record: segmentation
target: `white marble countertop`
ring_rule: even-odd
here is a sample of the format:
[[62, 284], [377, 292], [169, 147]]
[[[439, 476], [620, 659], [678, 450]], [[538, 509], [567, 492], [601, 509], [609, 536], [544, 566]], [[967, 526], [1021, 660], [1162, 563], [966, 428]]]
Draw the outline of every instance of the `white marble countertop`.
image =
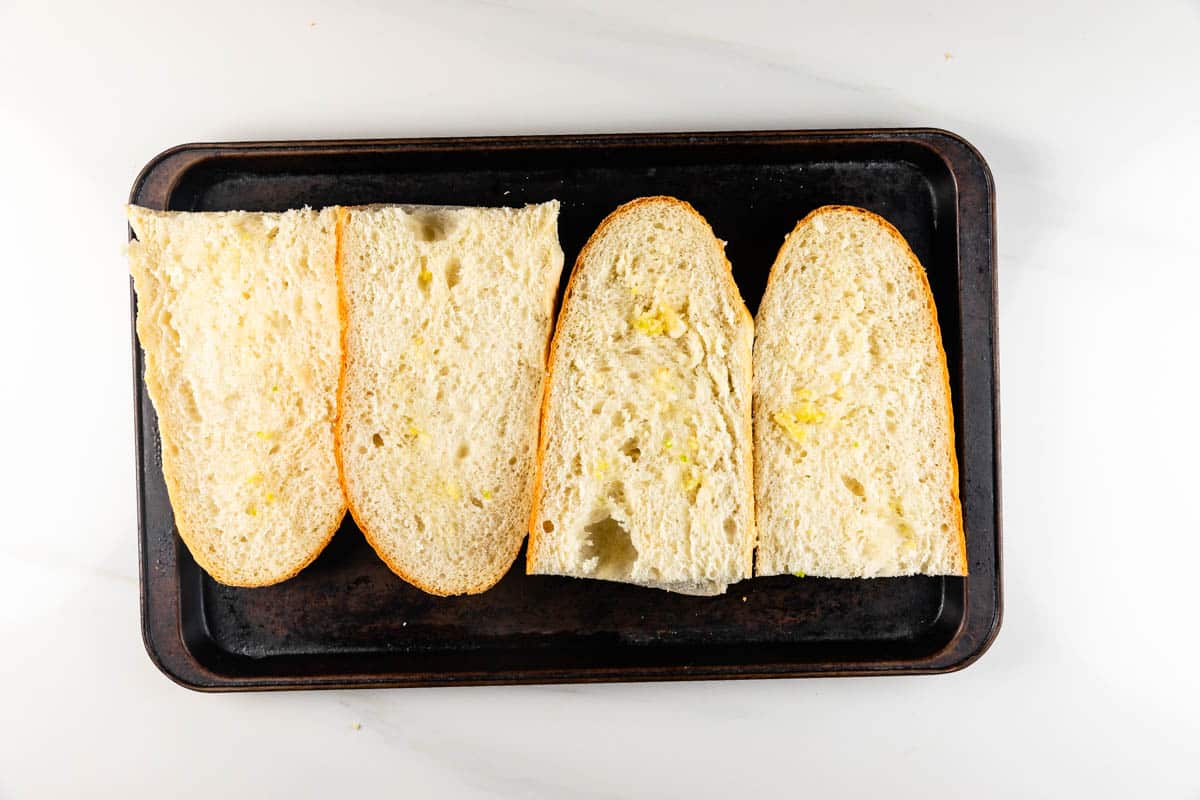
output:
[[[721, 797], [759, 796], [1200, 797], [1200, 683], [1196, 575], [1200, 557], [1195, 329], [1200, 285], [1200, 10], [1194, 2], [1128, 3], [828, 3], [784, 11], [773, 3], [682, 3], [385, 2], [205, 3], [42, 3], [14, 0], [0, 5], [0, 207], [6, 246], [2, 325], [6, 524], [0, 530], [0, 797], [348, 797], [377, 790], [408, 797]], [[138, 621], [128, 302], [121, 205], [138, 168], [167, 145], [196, 140], [887, 126], [944, 126], [970, 139], [990, 161], [998, 192], [1006, 614], [998, 642], [965, 672], [940, 677], [297, 693], [207, 696], [183, 690], [158, 673], [142, 649]]]

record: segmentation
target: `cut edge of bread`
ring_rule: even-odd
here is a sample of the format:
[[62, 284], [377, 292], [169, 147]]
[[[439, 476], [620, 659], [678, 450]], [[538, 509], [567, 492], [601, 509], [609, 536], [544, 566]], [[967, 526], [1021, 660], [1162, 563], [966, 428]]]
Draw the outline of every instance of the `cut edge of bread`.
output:
[[[406, 582], [429, 594], [443, 597], [452, 595], [419, 580], [388, 555], [348, 499], [350, 495], [342, 452], [343, 448], [342, 425], [345, 406], [344, 395], [346, 386], [348, 321], [348, 303], [345, 292], [343, 239], [345, 226], [352, 208], [339, 206], [336, 210], [336, 234], [335, 267], [338, 289], [338, 312], [340, 329], [339, 333], [342, 356], [339, 369], [334, 427], [334, 450], [339, 482], [344, 496], [347, 500], [347, 511], [370, 547], [391, 571]], [[468, 594], [486, 591], [489, 585]]]
[[[218, 562], [208, 558], [200, 544], [200, 537], [192, 530], [191, 523], [184, 514], [175, 513], [175, 502], [171, 503], [175, 529], [193, 559], [202, 570], [220, 584], [238, 588], [260, 588], [280, 584], [296, 576], [314, 562], [324, 551], [340, 527], [348, 510], [343, 489], [343, 502], [333, 514], [331, 523], [327, 531], [314, 545], [304, 558], [296, 562], [289, 569], [260, 580], [245, 580], [224, 569]], [[161, 457], [160, 465], [169, 500], [184, 493], [177, 475], [173, 459]], [[135, 241], [138, 240], [136, 219], [147, 214], [171, 213], [161, 209], [154, 209], [126, 203], [124, 211]], [[155, 418], [160, 438], [168, 441], [178, 439], [169, 421], [159, 413], [155, 401]], [[153, 402], [155, 391], [151, 384], [158, 382], [153, 378], [148, 379], [145, 371], [147, 355], [139, 340], [138, 346], [143, 352], [143, 373], [140, 377]], [[339, 239], [334, 248], [341, 248]]]
[[[814, 218], [824, 213], [841, 212], [859, 216], [877, 225], [903, 249], [910, 269], [923, 289], [923, 297], [930, 316], [930, 328], [926, 332], [934, 341], [940, 360], [942, 379], [939, 387], [946, 399], [945, 429], [947, 434], [948, 460], [952, 478], [948, 512], [956, 526], [951, 532], [955, 537], [957, 558], [958, 576], [968, 576], [969, 569], [960, 493], [960, 475], [957, 457], [952, 397], [947, 359], [942, 339], [938, 312], [926, 271], [904, 236], [891, 222], [879, 215], [857, 206], [831, 204], [815, 208], [799, 220], [785, 238], [769, 273], [763, 296], [769, 292], [776, 276], [775, 266], [788, 247], [790, 239]], [[755, 564], [755, 576], [762, 576]], [[758, 508], [756, 491], [755, 496], [756, 517]]]
[[[434, 205], [378, 203], [337, 208], [336, 222], [337, 240], [335, 259], [342, 358], [339, 370], [334, 428], [334, 446], [338, 477], [349, 514], [373, 551], [394, 575], [431, 596], [446, 597], [478, 595], [491, 589], [510, 571], [526, 541], [525, 535], [515, 541], [495, 569], [473, 584], [448, 590], [420, 579], [395, 559], [391, 558], [349, 499], [350, 493], [343, 456], [343, 413], [345, 409], [344, 394], [346, 385], [348, 321], [349, 316], [344, 277], [343, 231], [352, 211], [396, 207], [409, 211], [416, 209], [459, 210], [473, 207], [456, 205]], [[544, 408], [545, 388], [549, 378], [548, 370], [543, 369], [543, 394], [538, 409]], [[542, 351], [543, 365], [550, 350], [549, 335]], [[540, 438], [541, 414], [539, 409], [537, 436]], [[557, 215], [559, 203], [554, 199], [555, 210]]]
[[[579, 267], [610, 225], [621, 216], [642, 206], [657, 203], [671, 204], [693, 216], [717, 239], [710, 223], [688, 202], [671, 196], [657, 195], [636, 198], [621, 205], [606, 216], [595, 229], [577, 256], [564, 291], [548, 349], [546, 372], [540, 409], [532, 503], [530, 511], [526, 557], [526, 574], [540, 574], [533, 572], [542, 533], [538, 523], [542, 509], [543, 470], [547, 448], [546, 425], [551, 389], [560, 341], [561, 324], [580, 271]], [[754, 555], [758, 543], [754, 480], [753, 405], [752, 401], [745, 404], [744, 419], [749, 436], [744, 444], [744, 466], [739, 477], [749, 512], [747, 517], [750, 528], [743, 556], [744, 580], [754, 577]], [[722, 274], [728, 290], [737, 298], [736, 306], [742, 323], [749, 331], [753, 344], [754, 318], [747, 308], [732, 272], [732, 266], [722, 246], [721, 251], [724, 268]], [[674, 584], [634, 583], [645, 587], [701, 596], [712, 596], [724, 593], [730, 584]], [[743, 373], [743, 381], [752, 386], [753, 351]]]

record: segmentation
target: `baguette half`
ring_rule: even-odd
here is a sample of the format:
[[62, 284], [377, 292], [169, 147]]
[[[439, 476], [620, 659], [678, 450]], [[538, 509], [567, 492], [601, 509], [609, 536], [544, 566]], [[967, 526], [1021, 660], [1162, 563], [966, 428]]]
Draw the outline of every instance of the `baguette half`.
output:
[[522, 208], [365, 207], [340, 210], [339, 263], [345, 358], [339, 393], [338, 458], [351, 513], [372, 547], [398, 576], [435, 595], [475, 594], [492, 587], [510, 568], [523, 542], [531, 500], [539, 411], [554, 301], [564, 261], [557, 234], [558, 202]]
[[723, 246], [702, 216], [686, 203], [670, 197], [648, 197], [622, 205], [602, 222], [580, 253], [567, 289], [552, 345], [538, 461], [539, 476], [530, 526], [527, 572], [621, 581], [690, 594], [721, 594], [729, 584], [750, 577], [755, 536], [751, 479], [751, 362], [753, 323], [733, 280]]
[[237, 586], [264, 586], [292, 577], [318, 556], [340, 524], [345, 508], [334, 456], [333, 425], [340, 354], [335, 257], [335, 212], [296, 210], [279, 213], [174, 213], [129, 206], [126, 213], [138, 240], [129, 243], [129, 260], [138, 300], [137, 334], [145, 355], [145, 384], [158, 415], [163, 472], [179, 534], [198, 564], [220, 583]]
[[965, 575], [967, 571], [948, 376], [935, 307], [925, 271], [899, 232], [883, 218], [859, 208], [827, 205], [812, 212], [797, 224], [777, 255], [757, 316], [754, 362], [755, 466], [759, 536], [757, 575], [789, 573], [840, 578], [934, 574]]

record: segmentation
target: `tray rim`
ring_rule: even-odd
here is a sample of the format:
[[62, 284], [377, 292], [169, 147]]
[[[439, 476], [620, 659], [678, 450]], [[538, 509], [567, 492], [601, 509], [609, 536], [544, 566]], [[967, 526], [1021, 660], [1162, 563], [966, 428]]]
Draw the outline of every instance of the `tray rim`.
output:
[[[952, 673], [972, 665], [989, 649], [999, 632], [1003, 620], [1002, 525], [995, 188], [992, 172], [979, 150], [962, 136], [939, 127], [912, 127], [680, 132], [556, 134], [497, 136], [277, 140], [184, 143], [162, 150], [140, 170], [130, 190], [129, 203], [138, 203], [147, 194], [166, 201], [185, 172], [206, 161], [236, 155], [295, 155], [394, 153], [420, 149], [473, 150], [571, 149], [582, 146], [626, 148], [670, 147], [682, 145], [827, 144], [858, 144], [882, 141], [900, 142], [925, 148], [945, 165], [955, 185], [955, 217], [961, 221], [963, 184], [978, 194], [977, 222], [988, 235], [989, 248], [974, 256], [983, 259], [988, 275], [992, 471], [993, 565], [988, 618], [981, 623], [972, 618], [971, 591], [958, 629], [941, 650], [919, 659], [845, 662], [828, 667], [806, 662], [747, 665], [679, 665], [640, 667], [580, 667], [442, 673], [344, 673], [321, 675], [232, 676], [209, 670], [185, 645], [179, 598], [180, 574], [172, 557], [170, 574], [156, 575], [149, 560], [143, 477], [142, 353], [136, 334], [136, 296], [130, 279], [130, 292], [139, 560], [139, 603], [143, 644], [152, 663], [176, 684], [201, 692], [542, 684], [936, 674]], [[166, 609], [151, 603], [151, 586], [165, 579], [175, 587]], [[964, 256], [960, 249], [957, 267], [962, 273]], [[961, 646], [967, 628], [974, 634]]]

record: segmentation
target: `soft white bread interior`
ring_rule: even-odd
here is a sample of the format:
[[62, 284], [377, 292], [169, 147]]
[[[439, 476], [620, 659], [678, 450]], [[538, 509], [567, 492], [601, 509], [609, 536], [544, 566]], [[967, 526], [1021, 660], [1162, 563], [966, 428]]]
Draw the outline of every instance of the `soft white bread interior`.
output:
[[434, 595], [478, 594], [494, 585], [510, 567], [523, 541], [530, 508], [540, 403], [555, 298], [564, 259], [557, 235], [558, 202], [522, 208], [365, 207], [341, 210], [339, 265], [346, 357], [339, 394], [338, 451], [343, 483], [353, 517], [380, 557], [405, 580]]
[[754, 365], [755, 473], [759, 536], [756, 571], [760, 576], [787, 573], [832, 577], [860, 577], [967, 573], [947, 369], [935, 308], [925, 272], [899, 232], [882, 218], [858, 208], [828, 205], [809, 214], [787, 237], [776, 259], [757, 315]]
[[179, 533], [199, 565], [221, 583], [240, 586], [267, 586], [295, 575], [320, 553], [337, 529], [345, 510], [334, 457], [333, 425], [340, 354], [335, 254], [335, 212], [303, 209], [279, 213], [169, 213], [130, 206], [126, 213], [138, 240], [130, 243], [130, 265], [138, 300], [137, 333], [145, 355], [145, 382], [158, 416], [164, 474]]
[[751, 358], [753, 323], [734, 282], [722, 245], [706, 221], [689, 205], [673, 198], [655, 197], [630, 201], [605, 218], [579, 255], [564, 300], [553, 341], [539, 455], [539, 482], [529, 529], [528, 572], [622, 581], [693, 594], [718, 594], [751, 574], [754, 533], [751, 457]]

